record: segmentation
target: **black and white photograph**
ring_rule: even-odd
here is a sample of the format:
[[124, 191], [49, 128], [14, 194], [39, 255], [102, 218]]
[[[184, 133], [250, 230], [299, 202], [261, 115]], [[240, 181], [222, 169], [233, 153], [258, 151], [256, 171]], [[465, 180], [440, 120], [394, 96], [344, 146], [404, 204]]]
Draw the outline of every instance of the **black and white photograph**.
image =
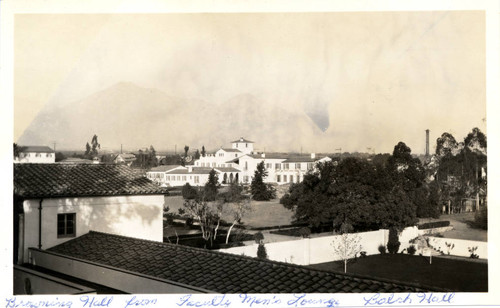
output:
[[[239, 305], [279, 307], [280, 294], [294, 294], [293, 307], [329, 307], [342, 305], [330, 299], [306, 300], [306, 294], [365, 294], [359, 305], [409, 304], [412, 294], [430, 294], [429, 303], [452, 304], [455, 294], [475, 294], [485, 303], [493, 303], [497, 251], [491, 208], [496, 207], [491, 173], [488, 146], [495, 148], [491, 86], [497, 90], [498, 51], [488, 38], [491, 12], [484, 7], [409, 9], [365, 9], [353, 6], [347, 9], [319, 8], [276, 2], [272, 9], [241, 3], [216, 9], [206, 4], [200, 8], [159, 4], [160, 10], [127, 10], [123, 1], [101, 10], [68, 10], [60, 0], [61, 10], [39, 3], [36, 9], [14, 10], [4, 40], [11, 40], [11, 109], [12, 119], [4, 142], [8, 147], [9, 189], [4, 190], [7, 223], [10, 297], [27, 300], [33, 295], [106, 296], [99, 304], [89, 302], [87, 307], [108, 306], [105, 301], [127, 294], [177, 294], [176, 306], [215, 306], [190, 301], [195, 294], [239, 294]], [[278, 294], [260, 300], [258, 294]], [[140, 301], [128, 305], [145, 306]]]

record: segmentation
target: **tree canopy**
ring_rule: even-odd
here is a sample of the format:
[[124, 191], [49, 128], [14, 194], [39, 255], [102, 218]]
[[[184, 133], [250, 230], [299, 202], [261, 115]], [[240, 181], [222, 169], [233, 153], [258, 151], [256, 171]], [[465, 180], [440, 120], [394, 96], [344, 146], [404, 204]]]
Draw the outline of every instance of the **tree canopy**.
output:
[[254, 173], [254, 176], [251, 183], [251, 192], [254, 200], [261, 201], [267, 201], [272, 199], [276, 197], [276, 193], [274, 188], [269, 184], [264, 183], [264, 179], [267, 177], [268, 173], [264, 165], [264, 160], [258, 164], [256, 169]]

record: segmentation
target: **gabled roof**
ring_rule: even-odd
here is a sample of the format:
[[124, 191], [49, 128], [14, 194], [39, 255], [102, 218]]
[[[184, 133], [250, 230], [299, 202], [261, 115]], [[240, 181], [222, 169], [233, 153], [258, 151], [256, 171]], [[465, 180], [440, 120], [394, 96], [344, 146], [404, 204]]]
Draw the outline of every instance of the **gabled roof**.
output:
[[54, 153], [54, 150], [47, 146], [19, 146], [19, 152], [25, 152], [35, 153], [33, 152], [40, 153]]
[[242, 136], [240, 139], [233, 141], [230, 142], [232, 143], [254, 143], [254, 142], [243, 138]]
[[243, 153], [238, 149], [226, 148], [222, 148], [219, 150], [222, 150], [226, 152], [232, 152]]
[[154, 167], [149, 170], [149, 172], [167, 172], [176, 168], [186, 168], [180, 165], [163, 165], [161, 166]]
[[49, 249], [51, 252], [147, 275], [210, 290], [216, 293], [358, 293], [362, 292], [377, 293], [410, 292], [422, 292], [426, 291], [413, 286], [397, 282], [387, 282], [354, 275], [312, 269], [286, 263], [265, 260], [173, 244], [157, 242], [91, 231], [84, 235]]
[[74, 197], [79, 196], [105, 196], [134, 195], [167, 194], [166, 190], [159, 187], [151, 181], [125, 165], [103, 164], [14, 164], [14, 193], [19, 196], [26, 198]]
[[183, 175], [184, 174], [209, 174], [213, 168], [205, 167], [192, 167], [192, 171], [190, 173], [188, 168], [179, 169], [175, 169], [165, 172], [170, 175], [173, 174], [177, 175], [179, 174]]

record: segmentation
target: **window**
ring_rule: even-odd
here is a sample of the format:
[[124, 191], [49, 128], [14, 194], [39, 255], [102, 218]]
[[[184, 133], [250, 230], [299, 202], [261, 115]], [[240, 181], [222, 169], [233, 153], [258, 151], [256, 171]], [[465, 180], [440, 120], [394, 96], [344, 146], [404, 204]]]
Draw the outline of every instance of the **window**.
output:
[[36, 157], [41, 157], [41, 154], [40, 153], [36, 153], [35, 156]]
[[280, 169], [280, 163], [276, 163], [275, 165], [275, 169], [278, 170]]
[[313, 163], [308, 163], [307, 165], [307, 169], [310, 170], [314, 169], [313, 168]]
[[295, 165], [295, 169], [300, 170], [301, 168], [301, 164], [300, 163], [296, 163]]
[[245, 147], [248, 148], [248, 143], [247, 144], [246, 142]]
[[216, 163], [214, 163], [216, 162], [212, 163], [212, 167], [216, 167]]
[[283, 182], [287, 182], [287, 175], [283, 175]]
[[293, 180], [294, 176], [292, 175], [290, 175], [290, 183], [293, 183]]
[[76, 213], [68, 213], [66, 214], [58, 214], [57, 217], [57, 234], [58, 238], [69, 237], [74, 237], [76, 234]]
[[46, 157], [52, 157], [52, 154], [48, 153], [47, 152]]
[[289, 169], [289, 165], [290, 164], [286, 163], [282, 165], [284, 165], [284, 170], [288, 170]]
[[199, 183], [199, 176], [195, 176], [194, 179], [194, 183]]
[[266, 163], [266, 169], [271, 169], [272, 168], [272, 164], [270, 163]]
[[279, 175], [277, 175], [277, 182], [281, 182], [281, 176]]
[[182, 176], [182, 181], [186, 181], [186, 176]]
[[248, 170], [248, 163], [249, 162], [245, 161], [245, 165], [244, 170]]

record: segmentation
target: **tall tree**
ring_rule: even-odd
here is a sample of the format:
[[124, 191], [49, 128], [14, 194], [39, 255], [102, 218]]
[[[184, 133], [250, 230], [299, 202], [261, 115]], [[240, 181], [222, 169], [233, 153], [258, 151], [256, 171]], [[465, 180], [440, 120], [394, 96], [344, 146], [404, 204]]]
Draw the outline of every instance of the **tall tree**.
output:
[[218, 177], [216, 171], [212, 169], [209, 174], [208, 180], [204, 187], [204, 192], [203, 197], [205, 201], [214, 201], [216, 200], [219, 186]]
[[187, 157], [188, 155], [189, 150], [189, 146], [185, 145], [184, 150], [184, 157]]
[[202, 147], [201, 156], [204, 157], [206, 156], [206, 153], [204, 145]]
[[247, 213], [251, 210], [250, 203], [250, 199], [243, 195], [243, 187], [237, 183], [231, 183], [227, 192], [222, 195], [224, 202], [231, 203], [232, 206], [228, 206], [229, 210], [228, 216], [232, 217], [232, 222], [227, 232], [226, 239], [226, 244], [228, 244], [231, 231], [236, 224], [237, 223], [241, 223], [241, 220], [244, 216]]
[[258, 164], [256, 169], [254, 173], [254, 176], [251, 183], [251, 191], [253, 199], [259, 201], [267, 201], [272, 199], [276, 197], [276, 193], [274, 188], [269, 184], [264, 183], [264, 179], [268, 176], [268, 172], [265, 168], [264, 161], [263, 161]]
[[200, 159], [200, 153], [198, 149], [197, 149], [194, 155], [194, 159]]
[[92, 156], [97, 156], [98, 154], [98, 150], [96, 149], [100, 149], [100, 144], [98, 143], [98, 139], [97, 135], [94, 135], [91, 140], [92, 148], [91, 152]]
[[13, 143], [13, 151], [14, 159], [19, 158], [20, 153], [20, 149], [18, 145], [16, 144], [18, 143]]
[[85, 158], [86, 157], [90, 156], [91, 152], [91, 148], [88, 142], [86, 144], [86, 150], [84, 154]]

